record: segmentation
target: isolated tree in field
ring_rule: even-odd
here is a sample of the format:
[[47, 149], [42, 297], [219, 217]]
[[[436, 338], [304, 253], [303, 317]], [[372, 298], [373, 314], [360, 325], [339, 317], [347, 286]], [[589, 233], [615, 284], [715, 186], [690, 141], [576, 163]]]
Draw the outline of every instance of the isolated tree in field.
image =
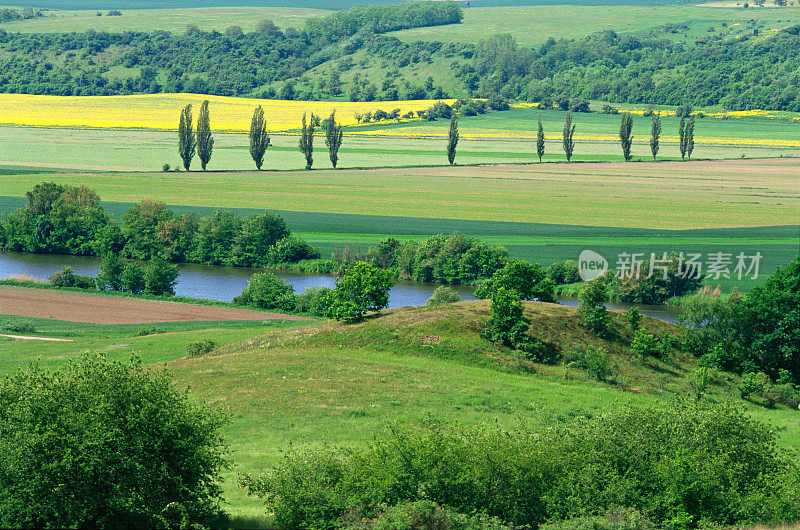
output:
[[456, 154], [456, 147], [459, 139], [458, 124], [456, 114], [452, 114], [450, 122], [449, 135], [447, 149], [448, 160], [450, 165], [454, 165]]
[[254, 111], [251, 123], [249, 136], [250, 142], [250, 154], [256, 165], [259, 171], [263, 164], [263, 160], [267, 149], [270, 145], [270, 138], [267, 134], [263, 108], [259, 105]]
[[182, 110], [180, 119], [178, 135], [179, 135], [179, 153], [183, 162], [184, 168], [188, 171], [190, 168], [191, 162], [195, 154], [196, 145], [192, 122], [192, 106], [190, 103]]
[[212, 156], [214, 141], [210, 126], [209, 101], [205, 100], [201, 105], [200, 111], [197, 124], [197, 153], [200, 160], [202, 169], [206, 170], [207, 164]]
[[624, 157], [626, 162], [630, 161], [631, 157], [630, 153], [633, 139], [632, 131], [633, 119], [630, 113], [623, 113], [621, 119], [619, 131], [619, 136]]
[[336, 123], [335, 118], [335, 111], [333, 111], [325, 124], [325, 143], [329, 150], [329, 157], [334, 170], [337, 166], [338, 158], [338, 152], [342, 142], [343, 134], [341, 125]]
[[687, 157], [690, 161], [692, 153], [694, 149], [694, 134], [695, 120], [695, 116], [692, 116], [690, 119], [685, 131], [686, 143], [686, 149]]
[[538, 121], [537, 140], [537, 153], [540, 164], [545, 153], [545, 138], [540, 114]]
[[313, 163], [313, 143], [316, 117], [312, 112], [310, 122], [308, 121], [306, 113], [303, 114], [301, 133], [299, 144], [299, 148], [306, 158], [306, 169], [311, 170]]
[[678, 134], [679, 138], [679, 147], [682, 159], [685, 159], [687, 148], [686, 123], [684, 117], [681, 117]]
[[573, 137], [576, 125], [572, 125], [572, 112], [568, 112], [563, 130], [562, 143], [568, 163], [570, 161], [574, 150], [574, 144]]
[[661, 121], [660, 114], [656, 113], [652, 117], [651, 131], [650, 146], [653, 158], [655, 162], [659, 149], [659, 142], [661, 131]]

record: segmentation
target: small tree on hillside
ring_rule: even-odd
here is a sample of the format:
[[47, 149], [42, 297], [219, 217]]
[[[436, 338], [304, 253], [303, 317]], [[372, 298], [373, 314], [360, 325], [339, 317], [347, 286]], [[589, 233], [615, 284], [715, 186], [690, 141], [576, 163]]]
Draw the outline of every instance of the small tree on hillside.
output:
[[325, 125], [325, 143], [329, 150], [329, 157], [334, 170], [337, 166], [338, 158], [338, 152], [342, 142], [343, 137], [342, 126], [335, 121], [335, 111], [333, 111], [324, 125]]
[[694, 138], [695, 116], [691, 116], [685, 132], [686, 142], [686, 148], [687, 158], [690, 160], [695, 145]]
[[659, 142], [662, 128], [660, 114], [656, 113], [652, 117], [651, 131], [650, 146], [653, 158], [655, 162], [659, 149]]
[[566, 118], [562, 138], [562, 145], [568, 162], [570, 161], [574, 150], [574, 143], [573, 138], [576, 125], [572, 125], [572, 112], [568, 112]]
[[619, 136], [624, 157], [626, 162], [630, 161], [631, 157], [630, 153], [633, 139], [632, 131], [633, 119], [630, 113], [623, 113], [621, 119], [619, 131]]
[[604, 276], [601, 276], [593, 280], [584, 284], [580, 291], [579, 297], [580, 301], [578, 309], [578, 314], [583, 325], [599, 336], [604, 336], [608, 334], [610, 328], [611, 320], [605, 305], [609, 300], [609, 296], [606, 288], [608, 279]]
[[338, 320], [350, 322], [361, 320], [366, 312], [377, 311], [387, 307], [389, 301], [389, 291], [392, 285], [391, 272], [386, 270], [382, 270], [364, 262], [358, 262], [336, 280], [336, 286], [333, 292], [333, 300], [331, 308], [331, 315]]
[[313, 163], [313, 145], [315, 126], [316, 116], [312, 113], [309, 122], [306, 113], [304, 113], [302, 120], [301, 134], [299, 142], [299, 148], [306, 158], [306, 169], [311, 170]]
[[210, 126], [209, 101], [205, 100], [202, 104], [198, 118], [197, 127], [197, 153], [200, 160], [202, 169], [206, 170], [207, 164], [212, 156], [214, 141]]
[[190, 103], [182, 110], [180, 119], [178, 132], [179, 138], [179, 153], [183, 162], [184, 168], [188, 171], [190, 168], [191, 162], [195, 154], [196, 145], [192, 122], [192, 106]]
[[541, 115], [539, 115], [538, 123], [537, 138], [537, 153], [540, 163], [542, 162], [542, 158], [545, 153], [545, 138], [542, 124], [541, 119]]
[[680, 120], [678, 133], [679, 139], [679, 148], [681, 155], [682, 159], [685, 159], [688, 145], [687, 147], [686, 125], [685, 118], [682, 116]]
[[250, 142], [250, 154], [256, 165], [259, 171], [263, 164], [263, 160], [267, 149], [270, 145], [270, 136], [267, 134], [263, 108], [259, 105], [254, 111], [251, 123], [249, 136]]
[[458, 125], [457, 118], [454, 113], [451, 117], [450, 124], [448, 141], [447, 150], [448, 160], [450, 165], [454, 165], [456, 154], [456, 148], [459, 138]]

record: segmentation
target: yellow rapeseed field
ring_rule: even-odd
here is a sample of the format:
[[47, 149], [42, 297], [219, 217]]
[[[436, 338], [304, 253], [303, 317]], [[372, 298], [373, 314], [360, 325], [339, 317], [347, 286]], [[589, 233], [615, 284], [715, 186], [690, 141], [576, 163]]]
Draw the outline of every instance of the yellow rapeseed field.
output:
[[[249, 129], [254, 108], [260, 104], [264, 109], [268, 131], [275, 132], [299, 129], [303, 114], [312, 112], [324, 118], [335, 109], [338, 122], [349, 127], [357, 124], [355, 113], [362, 114], [380, 109], [390, 112], [398, 107], [403, 115], [410, 111], [426, 110], [434, 101], [352, 102], [317, 102], [265, 100], [189, 94], [163, 94], [97, 97], [71, 97], [15, 94], [0, 94], [0, 123], [10, 125], [49, 127], [136, 128], [168, 130], [177, 129], [181, 109], [188, 104], [192, 104], [199, 110], [200, 103], [205, 99], [209, 100], [213, 128], [218, 131], [245, 132]], [[454, 100], [444, 100], [451, 105]]]

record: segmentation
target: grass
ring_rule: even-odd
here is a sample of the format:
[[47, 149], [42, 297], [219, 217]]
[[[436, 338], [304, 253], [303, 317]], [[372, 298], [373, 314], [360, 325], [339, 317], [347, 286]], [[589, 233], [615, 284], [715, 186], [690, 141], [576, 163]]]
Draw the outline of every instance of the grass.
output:
[[[690, 393], [697, 363], [676, 353], [668, 360], [649, 359], [644, 365], [632, 358], [627, 345], [631, 335], [621, 315], [615, 317], [616, 341], [598, 340], [577, 325], [573, 308], [531, 303], [526, 312], [532, 320], [531, 333], [561, 351], [575, 344], [605, 346], [615, 375], [611, 383], [597, 383], [579, 368], [529, 364], [510, 351], [484, 341], [478, 336], [488, 315], [488, 302], [471, 302], [438, 309], [420, 308], [389, 311], [351, 326], [325, 322], [271, 328], [235, 323], [178, 323], [161, 326], [165, 332], [139, 337], [137, 326], [92, 326], [36, 321], [37, 329], [73, 334], [75, 343], [0, 342], [0, 372], [6, 373], [37, 359], [51, 369], [86, 351], [104, 351], [114, 358], [124, 359], [136, 351], [148, 365], [166, 363], [180, 387], [186, 387], [194, 399], [223, 409], [231, 418], [223, 433], [230, 445], [233, 467], [225, 473], [224, 492], [228, 511], [239, 517], [262, 517], [264, 509], [258, 500], [249, 497], [237, 486], [238, 474], [262, 472], [286, 451], [331, 445], [357, 446], [371, 441], [374, 432], [390, 422], [419, 422], [431, 417], [470, 424], [490, 422], [509, 428], [528, 417], [543, 416], [562, 421], [624, 404], [668, 406], [672, 395]], [[800, 435], [796, 421], [797, 412], [745, 403], [754, 416], [783, 428], [780, 444], [800, 449]], [[739, 400], [733, 387], [736, 377], [718, 372], [713, 378], [708, 400]], [[212, 353], [198, 358], [184, 357], [188, 341], [211, 339], [222, 345]], [[652, 334], [676, 333], [669, 324], [645, 318], [643, 323]]]
[[57, 33], [84, 32], [88, 30], [113, 32], [134, 31], [149, 32], [159, 30], [169, 31], [177, 34], [185, 31], [187, 25], [193, 24], [205, 31], [223, 31], [230, 26], [238, 25], [246, 32], [254, 31], [258, 22], [265, 19], [271, 20], [282, 29], [289, 27], [302, 29], [307, 18], [323, 16], [328, 12], [322, 10], [287, 7], [214, 7], [209, 8], [151, 9], [125, 9], [122, 16], [106, 16], [107, 10], [98, 11], [104, 16], [97, 17], [98, 10], [59, 10], [46, 12], [44, 17], [2, 24], [4, 30], [11, 32], [36, 33]]
[[[758, 26], [761, 30], [787, 27], [800, 22], [800, 9], [787, 8], [781, 9], [744, 9], [736, 6], [734, 1], [734, 7], [710, 7], [702, 5], [668, 5], [654, 6], [632, 5], [578, 5], [574, 6], [552, 5], [489, 7], [470, 7], [464, 9], [464, 19], [461, 24], [399, 31], [390, 34], [404, 41], [476, 42], [498, 33], [510, 33], [522, 46], [533, 46], [541, 44], [549, 38], [581, 38], [598, 31], [609, 30], [622, 33], [654, 34], [677, 40], [692, 40], [699, 37], [717, 34], [734, 36]], [[679, 30], [675, 33], [663, 33], [659, 28], [668, 24], [680, 25], [685, 23], [688, 28]], [[713, 26], [714, 32], [708, 31]]]

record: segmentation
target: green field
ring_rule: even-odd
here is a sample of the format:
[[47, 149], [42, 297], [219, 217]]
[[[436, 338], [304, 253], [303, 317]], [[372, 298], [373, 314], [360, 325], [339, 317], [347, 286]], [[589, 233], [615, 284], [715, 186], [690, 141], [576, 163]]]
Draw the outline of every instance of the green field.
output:
[[253, 31], [260, 20], [271, 20], [282, 29], [289, 27], [301, 29], [307, 18], [325, 15], [326, 11], [314, 9], [279, 7], [214, 7], [208, 8], [154, 9], [142, 9], [122, 10], [122, 16], [107, 16], [107, 10], [46, 11], [44, 17], [5, 23], [1, 27], [7, 31], [31, 33], [57, 33], [84, 32], [88, 30], [113, 32], [166, 30], [175, 33], [183, 33], [188, 25], [194, 25], [205, 31], [223, 31], [230, 26], [238, 25], [246, 32]]
[[[652, 34], [679, 40], [689, 40], [714, 34], [721, 34], [733, 36], [758, 28], [762, 30], [787, 27], [800, 22], [800, 9], [789, 7], [781, 9], [765, 8], [737, 8], [709, 7], [700, 5], [658, 6], [626, 5], [576, 6], [541, 5], [520, 7], [472, 7], [464, 9], [464, 19], [461, 24], [438, 27], [412, 29], [391, 33], [405, 42], [424, 41], [463, 42], [474, 42], [499, 33], [510, 33], [521, 46], [532, 46], [541, 44], [549, 38], [580, 38], [599, 31], [610, 30], [620, 33]], [[680, 29], [674, 33], [658, 29], [668, 24], [677, 25], [686, 24], [687, 29]]]
[[[263, 506], [237, 486], [237, 475], [246, 472], [259, 473], [278, 460], [283, 451], [333, 445], [359, 446], [371, 440], [374, 433], [391, 421], [420, 422], [430, 417], [469, 424], [488, 422], [510, 428], [522, 419], [543, 418], [560, 422], [624, 404], [669, 406], [671, 395], [687, 393], [696, 367], [695, 361], [651, 361], [643, 366], [632, 359], [625, 343], [602, 343], [611, 352], [615, 383], [596, 384], [582, 370], [560, 366], [536, 365], [533, 370], [520, 371], [513, 353], [480, 339], [477, 332], [488, 315], [487, 303], [470, 303], [439, 310], [419, 309], [392, 311], [387, 316], [351, 326], [310, 323], [272, 328], [242, 323], [157, 324], [165, 332], [139, 337], [138, 331], [152, 326], [96, 326], [35, 320], [39, 335], [71, 337], [71, 343], [38, 343], [0, 339], [1, 374], [37, 360], [52, 369], [85, 352], [104, 352], [112, 359], [126, 359], [134, 352], [148, 365], [165, 363], [180, 387], [188, 387], [192, 398], [225, 410], [231, 420], [223, 433], [230, 446], [234, 466], [225, 473], [224, 491], [227, 509], [235, 516], [256, 517], [263, 515]], [[531, 333], [561, 347], [598, 341], [575, 324], [573, 309], [532, 303], [527, 314], [533, 319]], [[784, 447], [800, 448], [795, 411], [746, 405], [754, 416], [786, 429], [779, 440]], [[714, 374], [710, 400], [738, 400], [731, 385], [737, 380], [727, 373]], [[216, 340], [222, 346], [207, 357], [185, 359], [186, 343], [202, 339]], [[652, 332], [671, 331], [670, 325], [645, 318], [645, 325]]]

